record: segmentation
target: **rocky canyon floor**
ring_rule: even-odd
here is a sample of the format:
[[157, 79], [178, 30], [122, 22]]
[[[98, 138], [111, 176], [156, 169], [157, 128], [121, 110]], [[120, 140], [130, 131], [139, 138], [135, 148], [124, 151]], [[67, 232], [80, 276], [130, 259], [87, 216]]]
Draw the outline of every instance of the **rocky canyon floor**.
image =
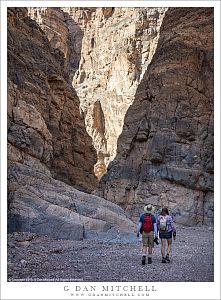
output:
[[204, 282], [213, 281], [214, 258], [213, 255], [213, 228], [203, 228], [205, 227], [187, 228], [182, 227], [177, 229], [177, 238], [173, 245], [172, 258], [170, 263], [164, 264], [161, 263], [160, 244], [154, 248], [153, 261], [152, 265], [141, 265], [141, 243], [138, 239], [136, 243], [117, 243], [85, 240], [81, 241], [59, 240], [51, 239], [46, 236], [40, 236], [29, 233], [14, 233], [8, 235], [8, 281], [74, 281], [78, 282], [85, 281], [107, 282], [111, 281], [122, 282], [162, 282], [166, 281], [171, 282]]

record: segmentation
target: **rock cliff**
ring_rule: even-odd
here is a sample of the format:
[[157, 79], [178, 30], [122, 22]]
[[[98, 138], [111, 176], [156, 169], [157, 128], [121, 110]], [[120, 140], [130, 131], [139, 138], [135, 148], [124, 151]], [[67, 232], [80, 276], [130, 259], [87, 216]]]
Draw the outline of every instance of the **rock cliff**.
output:
[[8, 16], [8, 123], [9, 159], [13, 161], [14, 159], [23, 161], [36, 159], [48, 166], [54, 177], [74, 186], [82, 190], [90, 191], [94, 189], [97, 181], [93, 172], [93, 166], [96, 160], [96, 153], [93, 147], [91, 139], [85, 129], [84, 120], [80, 114], [79, 109], [79, 100], [73, 88], [68, 82], [68, 74], [65, 67], [66, 61], [63, 53], [58, 49], [51, 46], [47, 37], [37, 24], [27, 16], [27, 9], [8, 9]]
[[[97, 183], [93, 168], [96, 158], [96, 154], [92, 142], [85, 129], [84, 120], [80, 114], [78, 97], [69, 82], [66, 47], [62, 40], [53, 46], [60, 46], [60, 42], [64, 47], [63, 51], [57, 48], [53, 48], [47, 36], [37, 23], [28, 17], [28, 11], [24, 8], [8, 8], [8, 15], [8, 231], [27, 231], [48, 235], [55, 238], [74, 239], [92, 238], [108, 240], [132, 235], [135, 228], [133, 222], [127, 219], [122, 209], [116, 205], [96, 196], [81, 192], [75, 188], [85, 191], [90, 191], [94, 189]], [[59, 27], [62, 31], [65, 27]]]
[[[168, 206], [178, 222], [191, 225], [213, 223], [213, 12], [211, 8], [118, 8], [42, 8], [8, 8], [8, 126], [9, 230], [28, 230], [43, 234], [51, 233], [53, 237], [59, 238], [63, 235], [67, 238], [80, 239], [84, 237], [104, 237], [107, 230], [109, 238], [115, 236], [119, 230], [127, 234], [135, 228], [133, 223], [127, 219], [122, 209], [126, 211], [128, 216], [135, 220], [148, 201], [157, 207]], [[87, 195], [75, 189], [90, 192], [96, 188], [97, 182], [94, 172], [101, 181], [97, 194], [115, 203], [109, 202], [94, 195]], [[72, 226], [77, 229], [71, 233]], [[122, 222], [117, 222], [117, 215]], [[107, 174], [102, 177], [108, 168]]]
[[[141, 80], [147, 66], [150, 62], [155, 51], [159, 36], [159, 30], [166, 8], [106, 8], [62, 8], [65, 18], [62, 19], [57, 9], [51, 8], [29, 8], [29, 15], [37, 21], [48, 36], [52, 44], [57, 46], [63, 52], [68, 53], [70, 78], [74, 76], [73, 81], [73, 85], [79, 97], [82, 114], [84, 114], [87, 131], [92, 138], [94, 146], [97, 152], [97, 161], [95, 165], [95, 174], [99, 178], [106, 172], [106, 168], [116, 155], [117, 140], [122, 130], [124, 117], [128, 108], [133, 101], [137, 87]], [[76, 64], [73, 64], [73, 57], [77, 52], [80, 57], [79, 67], [76, 73]], [[68, 44], [69, 50], [64, 50]], [[66, 30], [63, 28], [66, 23]]]
[[131, 217], [137, 217], [144, 204], [149, 202], [157, 207], [168, 206], [178, 222], [185, 224], [210, 224], [213, 220], [213, 108], [213, 8], [169, 8], [165, 15], [160, 32], [160, 36], [156, 51], [136, 92], [135, 100], [128, 110], [125, 117], [123, 131], [118, 140], [117, 155], [113, 162], [109, 165], [109, 169], [106, 175], [102, 177], [100, 189], [102, 194], [105, 198], [121, 205]]
[[[134, 96], [138, 85], [143, 75], [144, 71], [151, 60], [156, 47], [159, 35], [159, 29], [165, 12], [165, 8], [97, 8], [85, 25], [84, 28], [84, 36], [82, 42], [82, 53], [78, 72], [74, 75], [73, 86], [75, 87], [81, 103], [81, 108], [84, 113], [87, 130], [93, 140], [94, 146], [98, 154], [98, 158], [95, 168], [95, 173], [99, 179], [106, 172], [106, 168], [116, 155], [117, 140], [122, 130], [125, 115], [128, 108], [134, 100]], [[76, 22], [77, 18], [73, 15]]]

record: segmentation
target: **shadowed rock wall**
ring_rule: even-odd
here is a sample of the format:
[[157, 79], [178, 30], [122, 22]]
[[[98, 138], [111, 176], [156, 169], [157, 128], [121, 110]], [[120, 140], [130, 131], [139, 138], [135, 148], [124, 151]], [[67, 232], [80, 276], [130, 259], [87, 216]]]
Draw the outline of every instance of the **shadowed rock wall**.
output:
[[114, 161], [110, 165], [107, 174], [102, 177], [100, 188], [101, 195], [110, 200], [121, 205], [131, 217], [137, 217], [139, 213], [143, 209], [143, 205], [149, 202], [157, 207], [168, 206], [178, 222], [185, 224], [196, 224], [200, 223], [209, 224], [213, 222], [213, 115], [214, 111], [213, 102], [213, 8], [169, 8], [165, 15], [161, 28], [157, 49], [149, 66], [137, 90], [134, 102], [129, 108], [125, 117], [123, 131], [118, 140], [117, 155]]
[[[47, 37], [37, 24], [27, 16], [27, 9], [8, 9], [8, 125], [9, 159], [13, 161], [15, 159], [23, 162], [28, 158], [30, 160], [37, 159], [48, 166], [54, 177], [74, 186], [82, 190], [89, 191], [93, 190], [97, 182], [93, 172], [93, 166], [96, 161], [96, 154], [92, 145], [92, 141], [85, 129], [84, 120], [80, 114], [79, 109], [79, 100], [76, 93], [68, 82], [68, 74], [65, 67], [66, 61], [62, 52], [52, 48]], [[17, 153], [12, 158], [11, 153]]]
[[91, 191], [96, 185], [97, 181], [93, 173], [93, 167], [96, 160], [96, 155], [91, 139], [86, 132], [83, 119], [80, 115], [78, 98], [75, 92], [68, 82], [68, 75], [64, 55], [52, 47], [47, 37], [38, 24], [27, 16], [27, 8], [8, 8], [8, 15], [8, 232], [19, 231], [29, 231], [59, 239], [65, 239], [80, 240], [84, 238], [88, 238], [117, 241], [124, 239], [135, 239], [134, 231], [136, 227], [133, 222], [127, 219], [122, 208], [99, 197], [79, 191], [71, 186], [72, 185], [84, 191]]

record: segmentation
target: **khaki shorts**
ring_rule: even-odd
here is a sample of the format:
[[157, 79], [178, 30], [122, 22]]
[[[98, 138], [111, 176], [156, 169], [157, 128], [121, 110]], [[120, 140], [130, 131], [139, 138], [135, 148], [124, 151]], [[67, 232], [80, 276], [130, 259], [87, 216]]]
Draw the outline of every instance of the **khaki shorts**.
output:
[[153, 249], [154, 245], [154, 232], [152, 231], [148, 233], [144, 232], [142, 234], [142, 238], [143, 246], [152, 247]]

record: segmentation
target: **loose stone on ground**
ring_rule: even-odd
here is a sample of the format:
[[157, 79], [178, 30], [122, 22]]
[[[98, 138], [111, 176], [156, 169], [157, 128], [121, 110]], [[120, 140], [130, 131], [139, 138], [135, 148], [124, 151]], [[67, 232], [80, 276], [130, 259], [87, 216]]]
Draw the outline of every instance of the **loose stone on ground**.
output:
[[213, 229], [201, 227], [191, 228], [177, 228], [177, 238], [173, 245], [171, 263], [163, 264], [161, 262], [160, 245], [155, 246], [153, 254], [153, 263], [150, 265], [141, 266], [141, 243], [138, 239], [136, 243], [117, 243], [87, 240], [81, 241], [60, 240], [50, 239], [49, 237], [26, 233], [14, 233], [8, 235], [8, 281], [64, 281], [83, 282], [87, 281], [102, 282], [192, 282], [213, 282], [214, 270], [213, 241]]

